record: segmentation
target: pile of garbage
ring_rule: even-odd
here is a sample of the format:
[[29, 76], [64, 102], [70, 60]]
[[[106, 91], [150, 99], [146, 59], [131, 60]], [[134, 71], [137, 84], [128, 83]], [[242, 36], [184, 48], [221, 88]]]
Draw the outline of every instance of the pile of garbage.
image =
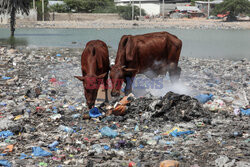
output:
[[[149, 92], [142, 96], [132, 94], [115, 99], [110, 99], [110, 103], [97, 105], [90, 111], [86, 106], [83, 91], [82, 84], [72, 76], [81, 74], [80, 65], [80, 57], [82, 49], [32, 48], [20, 48], [16, 50], [10, 50], [1, 47], [0, 54], [0, 166], [116, 166], [122, 167], [133, 166], [185, 166], [192, 167], [215, 166], [230, 166], [245, 167], [250, 166], [249, 157], [249, 133], [250, 126], [249, 121], [250, 109], [249, 68], [250, 64], [248, 60], [234, 61], [210, 60], [190, 58], [182, 58], [180, 62], [182, 69], [181, 81], [191, 91], [182, 93], [174, 90], [160, 90], [163, 96], [154, 96]], [[111, 62], [114, 61], [114, 53], [111, 49]]]

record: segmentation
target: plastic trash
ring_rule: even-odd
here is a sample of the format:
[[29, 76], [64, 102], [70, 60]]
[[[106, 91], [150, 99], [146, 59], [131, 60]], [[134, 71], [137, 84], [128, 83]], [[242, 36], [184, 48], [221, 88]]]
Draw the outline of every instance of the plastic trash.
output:
[[28, 158], [32, 158], [32, 156], [29, 156], [23, 153], [21, 153], [20, 159], [22, 160]]
[[0, 166], [9, 167], [13, 166], [12, 165], [8, 160], [0, 160]]
[[89, 112], [89, 116], [92, 118], [96, 118], [100, 116], [102, 116], [102, 115], [97, 107], [92, 108]]
[[111, 149], [110, 148], [108, 145], [104, 145], [104, 149], [107, 150]]
[[204, 104], [208, 101], [212, 99], [213, 95], [211, 94], [201, 94], [194, 97], [199, 101], [199, 102]]
[[234, 133], [233, 131], [232, 137], [242, 137], [244, 135], [242, 134], [244, 133], [240, 132], [235, 131]]
[[72, 117], [73, 118], [75, 119], [80, 117], [82, 115], [80, 114], [73, 114]]
[[7, 106], [7, 104], [3, 102], [0, 102], [0, 106], [5, 106], [3, 107]]
[[63, 125], [61, 125], [57, 128], [60, 130], [68, 133], [73, 133], [75, 131], [71, 128]]
[[133, 162], [129, 162], [129, 163], [128, 167], [135, 167], [136, 165], [137, 164]]
[[242, 114], [243, 115], [250, 116], [250, 107], [249, 109], [245, 109], [241, 108], [240, 110]]
[[92, 147], [93, 150], [99, 154], [103, 153], [102, 152], [102, 148], [101, 145], [97, 144], [94, 144]]
[[42, 166], [47, 167], [48, 165], [48, 164], [44, 162], [40, 162], [39, 165], [40, 166]]
[[180, 163], [178, 161], [170, 160], [164, 160], [166, 161], [162, 161], [160, 164], [160, 167], [179, 167]]
[[172, 137], [177, 137], [187, 135], [192, 134], [195, 132], [193, 131], [189, 131], [191, 130], [185, 131], [178, 131], [177, 129], [170, 133], [170, 135], [174, 136]]
[[1, 131], [0, 134], [0, 138], [5, 138], [3, 139], [10, 137], [8, 136], [13, 136], [14, 135], [11, 131], [7, 130], [8, 131]]
[[76, 108], [73, 106], [68, 106], [69, 110], [72, 111], [76, 111]]
[[61, 54], [58, 54], [55, 56], [60, 57], [61, 57]]
[[59, 145], [59, 142], [58, 141], [54, 141], [53, 143], [48, 145], [49, 148], [54, 148]]
[[7, 80], [11, 79], [11, 77], [2, 76], [2, 79]]
[[106, 126], [104, 127], [100, 130], [100, 131], [103, 136], [107, 136], [113, 138], [114, 138], [119, 134], [117, 132]]
[[113, 114], [117, 116], [122, 116], [126, 114], [127, 106], [122, 105], [118, 105], [114, 110], [113, 108], [112, 114]]
[[35, 156], [44, 156], [42, 157], [47, 156], [52, 156], [52, 153], [46, 151], [39, 147], [32, 147], [32, 154]]

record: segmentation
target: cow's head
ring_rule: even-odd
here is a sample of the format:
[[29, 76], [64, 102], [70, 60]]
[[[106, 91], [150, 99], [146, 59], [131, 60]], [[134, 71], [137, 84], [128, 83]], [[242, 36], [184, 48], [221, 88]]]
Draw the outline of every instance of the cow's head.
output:
[[75, 78], [76, 78], [83, 82], [84, 91], [87, 104], [90, 110], [94, 106], [98, 91], [99, 87], [103, 80], [103, 78], [108, 74], [106, 73], [96, 76], [96, 75], [75, 76]]
[[132, 73], [137, 71], [136, 69], [128, 68], [124, 67], [126, 66], [112, 65], [114, 66], [111, 66], [110, 74], [110, 78], [112, 82], [112, 87], [111, 96], [119, 96], [120, 94], [120, 90], [122, 86], [122, 84], [124, 81], [124, 80], [127, 76], [131, 76]]

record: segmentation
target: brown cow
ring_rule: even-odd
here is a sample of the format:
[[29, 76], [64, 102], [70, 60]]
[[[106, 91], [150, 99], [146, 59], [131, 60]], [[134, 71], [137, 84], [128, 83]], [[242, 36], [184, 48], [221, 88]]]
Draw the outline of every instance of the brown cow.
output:
[[[167, 32], [157, 32], [141, 35], [132, 36], [130, 35], [124, 35], [121, 39], [119, 45], [115, 62], [115, 65], [111, 67], [110, 76], [112, 81], [113, 87], [111, 94], [113, 96], [119, 96], [122, 82], [124, 81], [126, 83], [125, 92], [127, 94], [132, 92], [132, 85], [133, 80], [128, 84], [127, 78], [133, 79], [137, 73], [144, 73], [149, 70], [154, 72], [155, 76], [160, 75], [166, 75], [167, 70], [168, 71], [172, 82], [179, 79], [181, 71], [181, 68], [178, 67], [178, 63], [182, 47], [182, 41], [175, 36]], [[148, 77], [152, 78], [152, 75], [148, 75]]]
[[82, 76], [74, 76], [78, 79], [83, 82], [84, 92], [88, 107], [91, 108], [95, 105], [95, 102], [100, 84], [103, 82], [105, 87], [105, 102], [108, 102], [108, 97], [107, 92], [108, 84], [107, 86], [108, 73], [110, 69], [109, 56], [108, 48], [106, 44], [102, 41], [98, 40], [94, 40], [87, 43], [86, 47], [83, 52], [81, 58], [81, 62]]

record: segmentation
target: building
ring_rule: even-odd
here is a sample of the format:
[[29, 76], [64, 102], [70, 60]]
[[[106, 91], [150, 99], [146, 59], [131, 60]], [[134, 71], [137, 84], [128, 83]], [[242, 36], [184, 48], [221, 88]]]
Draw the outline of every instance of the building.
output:
[[57, 4], [61, 5], [64, 4], [64, 1], [58, 0], [49, 0], [48, 6], [52, 6]]
[[[215, 5], [218, 4], [222, 3], [224, 1], [222, 0], [215, 0], [211, 1], [195, 1], [195, 6], [198, 8], [204, 13], [208, 16], [209, 14], [210, 16], [210, 12], [213, 8], [214, 10]], [[208, 10], [208, 6], [210, 6], [209, 11]]]
[[164, 7], [163, 6], [163, 0], [114, 0], [114, 1], [116, 4], [121, 6], [129, 4], [133, 4], [144, 9], [147, 15], [161, 15], [164, 8], [164, 14], [168, 13], [173, 10], [178, 6], [185, 6], [185, 4], [189, 4], [190, 0], [164, 0]]

